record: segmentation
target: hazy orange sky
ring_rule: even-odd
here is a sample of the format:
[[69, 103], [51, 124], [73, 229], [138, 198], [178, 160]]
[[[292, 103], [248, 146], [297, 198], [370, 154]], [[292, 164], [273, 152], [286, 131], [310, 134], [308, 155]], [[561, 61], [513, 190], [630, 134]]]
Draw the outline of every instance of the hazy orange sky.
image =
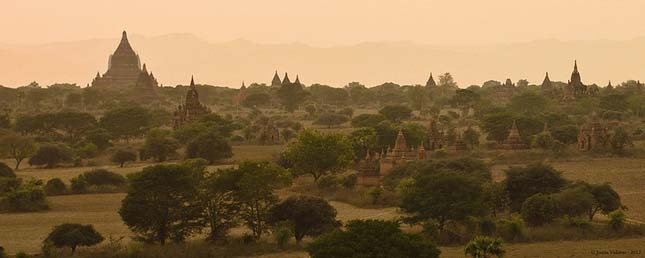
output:
[[403, 40], [431, 44], [461, 44], [506, 43], [551, 38], [563, 40], [594, 39], [628, 39], [645, 35], [645, 1], [641, 0], [448, 0], [275, 0], [241, 0], [231, 1], [209, 0], [120, 0], [100, 1], [78, 0], [0, 0], [0, 43], [17, 44], [34, 44], [95, 38], [113, 37], [125, 29], [132, 33], [150, 36], [172, 33], [191, 33], [212, 42], [243, 38], [262, 43], [301, 42], [317, 46], [326, 46], [384, 40]]

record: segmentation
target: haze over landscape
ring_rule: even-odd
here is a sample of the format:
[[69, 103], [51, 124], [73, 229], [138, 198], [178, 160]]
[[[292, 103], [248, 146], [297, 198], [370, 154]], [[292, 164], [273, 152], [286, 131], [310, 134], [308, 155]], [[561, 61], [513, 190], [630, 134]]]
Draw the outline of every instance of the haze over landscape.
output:
[[352, 81], [359, 81], [369, 86], [391, 81], [401, 84], [423, 84], [430, 73], [452, 72], [461, 87], [482, 83], [487, 80], [527, 79], [533, 83], [540, 83], [547, 71], [554, 80], [567, 80], [574, 59], [578, 59], [586, 83], [596, 83], [603, 86], [610, 80], [617, 82], [645, 77], [645, 32], [639, 11], [645, 9], [645, 2], [634, 0], [606, 1], [599, 0], [575, 1], [518, 1], [500, 0], [481, 2], [459, 1], [294, 1], [244, 1], [228, 2], [206, 1], [161, 2], [148, 0], [132, 2], [121, 0], [97, 3], [75, 0], [40, 2], [9, 0], [0, 5], [4, 11], [0, 24], [21, 24], [21, 26], [4, 26], [0, 41], [0, 84], [9, 87], [23, 86], [34, 80], [45, 86], [59, 81], [86, 85], [97, 71], [105, 71], [109, 54], [113, 52], [123, 29], [130, 32], [132, 46], [164, 85], [185, 84], [192, 73], [203, 83], [239, 87], [241, 81], [267, 83], [275, 70], [301, 75], [304, 84], [318, 83], [341, 87]]

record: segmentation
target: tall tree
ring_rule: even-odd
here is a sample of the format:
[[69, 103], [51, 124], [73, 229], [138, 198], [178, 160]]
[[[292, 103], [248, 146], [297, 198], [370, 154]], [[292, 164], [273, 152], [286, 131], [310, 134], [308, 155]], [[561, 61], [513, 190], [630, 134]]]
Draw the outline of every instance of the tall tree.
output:
[[149, 242], [155, 242], [164, 245], [169, 239], [175, 242], [181, 242], [202, 228], [202, 210], [197, 197], [197, 190], [199, 177], [190, 167], [179, 165], [157, 165], [144, 168], [142, 172], [135, 173], [130, 177], [129, 188], [128, 192], [122, 203], [119, 213], [125, 224], [136, 234], [137, 238]]
[[10, 133], [0, 137], [0, 151], [3, 155], [7, 155], [15, 160], [16, 164], [15, 166], [15, 170], [18, 170], [21, 162], [25, 159], [36, 153], [37, 147], [33, 139], [29, 137], [13, 133]]
[[133, 138], [142, 136], [149, 128], [153, 122], [148, 110], [140, 107], [127, 107], [125, 108], [119, 108], [110, 110], [104, 114], [99, 123], [100, 126], [108, 131], [113, 137], [127, 140]]
[[342, 171], [353, 161], [354, 155], [351, 143], [346, 136], [339, 134], [324, 134], [314, 130], [306, 129], [300, 133], [295, 144], [290, 145], [284, 154], [293, 166], [292, 169], [295, 175], [311, 174], [313, 177], [316, 182], [321, 176]]
[[284, 221], [288, 221], [293, 227], [294, 235], [297, 243], [300, 244], [302, 240], [305, 236], [317, 236], [338, 226], [340, 226], [340, 222], [336, 220], [336, 209], [331, 206], [326, 200], [317, 197], [301, 196], [292, 196], [273, 207], [270, 213], [270, 221], [274, 224]]
[[239, 164], [238, 168], [226, 170], [222, 172], [224, 177], [231, 177], [236, 179], [235, 183], [234, 200], [239, 203], [240, 215], [245, 224], [253, 233], [254, 237], [260, 238], [262, 234], [269, 230], [268, 223], [269, 210], [279, 201], [278, 196], [273, 192], [277, 189], [291, 185], [291, 175], [279, 166], [266, 162], [244, 162]]

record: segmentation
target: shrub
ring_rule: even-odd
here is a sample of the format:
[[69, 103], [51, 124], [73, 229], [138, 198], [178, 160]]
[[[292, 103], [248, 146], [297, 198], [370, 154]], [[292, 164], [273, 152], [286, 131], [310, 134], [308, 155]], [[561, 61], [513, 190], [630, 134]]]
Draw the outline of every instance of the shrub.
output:
[[508, 220], [501, 220], [500, 235], [507, 241], [515, 241], [523, 238], [524, 236], [524, 227], [522, 221], [518, 219], [512, 219]]
[[373, 220], [355, 220], [349, 222], [345, 231], [336, 230], [329, 233], [318, 238], [307, 247], [307, 251], [312, 258], [367, 257], [410, 258], [435, 258], [439, 257], [440, 252], [433, 243], [427, 241], [423, 241], [420, 237], [402, 232], [397, 222]]
[[76, 150], [78, 156], [85, 159], [92, 158], [96, 157], [98, 153], [98, 148], [95, 144], [91, 143], [87, 143]]
[[369, 191], [369, 194], [372, 200], [372, 204], [377, 204], [381, 199], [383, 195], [383, 189], [380, 187], [375, 187]]
[[1, 245], [0, 248], [0, 258], [4, 258], [6, 257], [4, 251], [4, 249]]
[[528, 225], [533, 226], [540, 226], [551, 222], [557, 217], [558, 213], [558, 209], [556, 201], [550, 196], [539, 193], [530, 197], [523, 203], [521, 213], [522, 218]]
[[492, 238], [484, 236], [478, 236], [467, 244], [465, 248], [465, 254], [471, 256], [469, 257], [477, 258], [502, 257], [504, 256], [505, 252], [502, 247], [502, 243], [501, 239], [496, 238]]
[[486, 236], [491, 236], [495, 234], [496, 230], [496, 226], [495, 222], [491, 219], [487, 217], [483, 218], [479, 221], [479, 230], [481, 233], [482, 234]]
[[10, 191], [20, 186], [22, 181], [21, 179], [17, 178], [4, 177], [0, 177], [0, 195], [1, 195]]
[[29, 257], [24, 251], [20, 251], [15, 254], [15, 258], [27, 258]]
[[16, 176], [13, 170], [14, 169], [12, 169], [4, 163], [2, 162], [0, 162], [0, 177], [8, 177], [15, 178]]
[[34, 185], [30, 184], [28, 185], [24, 185], [14, 189], [8, 192], [5, 197], [0, 204], [0, 209], [13, 212], [31, 212], [49, 209], [46, 199], [46, 195], [44, 191], [41, 187]]
[[291, 223], [285, 222], [281, 222], [276, 225], [273, 230], [273, 236], [279, 248], [283, 249], [293, 234], [292, 229], [292, 225], [289, 224]]
[[88, 191], [88, 184], [83, 177], [79, 176], [79, 177], [72, 178], [70, 184], [71, 191], [76, 194], [80, 194], [85, 193]]
[[47, 168], [52, 168], [61, 163], [67, 162], [71, 162], [73, 159], [71, 151], [67, 146], [59, 144], [46, 144], [41, 146], [38, 150], [35, 155], [30, 158], [29, 163], [31, 165], [40, 166], [44, 166]]
[[48, 196], [60, 195], [65, 194], [66, 190], [66, 186], [64, 182], [59, 178], [56, 178], [48, 180], [44, 188], [45, 191]]
[[100, 186], [110, 185], [115, 186], [120, 186], [125, 185], [126, 181], [125, 177], [119, 174], [103, 169], [96, 169], [91, 171], [85, 172], [80, 176], [89, 184], [87, 185]]
[[119, 149], [112, 155], [111, 160], [112, 162], [117, 164], [121, 167], [123, 167], [124, 166], [126, 162], [131, 162], [136, 161], [137, 157], [137, 153], [131, 150]]
[[619, 210], [617, 210], [610, 213], [609, 214], [609, 225], [612, 230], [620, 230], [624, 228], [626, 218], [623, 212]]
[[321, 189], [330, 190], [335, 190], [340, 184], [339, 179], [332, 175], [326, 175], [324, 176], [323, 176], [316, 182], [317, 186]]
[[356, 174], [351, 174], [346, 176], [345, 176], [342, 181], [342, 186], [347, 189], [354, 189], [358, 182], [358, 175]]
[[92, 246], [98, 244], [104, 240], [103, 236], [94, 229], [92, 225], [70, 224], [62, 224], [55, 227], [45, 240], [45, 241], [50, 243], [59, 248], [65, 247], [69, 247], [73, 254], [78, 246]]

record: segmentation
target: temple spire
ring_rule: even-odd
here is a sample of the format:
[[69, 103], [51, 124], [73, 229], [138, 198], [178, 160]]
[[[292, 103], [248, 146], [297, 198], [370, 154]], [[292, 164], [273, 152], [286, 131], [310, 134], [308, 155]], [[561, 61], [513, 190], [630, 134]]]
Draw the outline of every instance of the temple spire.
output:
[[296, 79], [294, 83], [295, 84], [300, 85], [301, 84], [299, 78], [299, 74], [298, 76], [297, 74]]
[[574, 73], [578, 73], [578, 71], [577, 60], [574, 60]]
[[436, 83], [433, 77], [432, 73], [431, 72], [428, 80], [426, 84], [426, 87], [432, 87], [436, 86]]
[[276, 70], [273, 78], [271, 82], [271, 86], [280, 86], [281, 84], [281, 80], [278, 74], [278, 71]]
[[282, 82], [282, 85], [286, 85], [291, 84], [291, 82], [288, 76], [288, 72], [287, 74], [286, 72]]
[[191, 75], [191, 79], [190, 86], [194, 88], [195, 87], [194, 76]]

